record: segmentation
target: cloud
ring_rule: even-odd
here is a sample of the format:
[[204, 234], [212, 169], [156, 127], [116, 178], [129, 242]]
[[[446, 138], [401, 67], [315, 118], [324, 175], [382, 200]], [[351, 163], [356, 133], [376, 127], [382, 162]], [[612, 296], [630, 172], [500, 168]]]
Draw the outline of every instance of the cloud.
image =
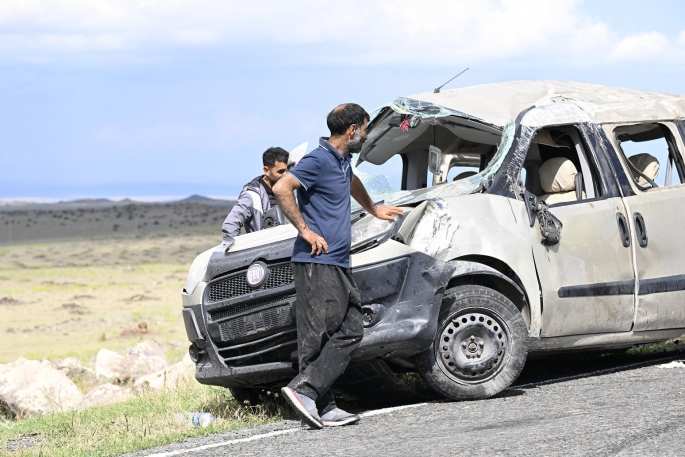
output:
[[655, 32], [637, 34], [631, 35], [624, 38], [617, 44], [610, 55], [610, 59], [615, 60], [650, 60], [663, 54], [669, 46], [668, 38], [659, 32]]
[[401, 0], [326, 2], [311, 0], [261, 0], [245, 2], [214, 0], [197, 1], [193, 0], [62, 0], [58, 2], [35, 0], [2, 0], [0, 7], [0, 59], [60, 63], [67, 57], [108, 61], [108, 53], [118, 53], [124, 60], [155, 59], [160, 55], [170, 58], [163, 50], [171, 49], [180, 56], [206, 49], [216, 52], [243, 52], [256, 49], [284, 60], [316, 62], [343, 62], [350, 65], [383, 64], [462, 64], [501, 59], [558, 59], [561, 55], [568, 62], [629, 58], [636, 50], [663, 50], [667, 38], [655, 32], [621, 38], [606, 25], [583, 12], [581, 0], [431, 0], [422, 2]]

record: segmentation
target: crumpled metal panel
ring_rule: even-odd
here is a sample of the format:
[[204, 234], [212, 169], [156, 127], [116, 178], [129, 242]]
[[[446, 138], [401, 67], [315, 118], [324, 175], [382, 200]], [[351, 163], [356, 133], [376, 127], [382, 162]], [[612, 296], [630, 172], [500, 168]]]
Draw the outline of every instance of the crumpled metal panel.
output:
[[529, 106], [542, 106], [551, 104], [581, 107], [584, 114], [577, 111], [558, 111], [560, 118], [546, 125], [563, 123], [562, 117], [570, 123], [590, 121], [596, 123], [625, 122], [640, 122], [645, 120], [672, 119], [682, 119], [685, 115], [685, 96], [598, 85], [583, 83], [547, 80], [549, 81], [518, 81], [488, 84], [445, 90], [438, 93], [425, 93], [409, 96], [413, 99], [440, 105], [448, 109], [467, 112], [472, 116], [481, 118], [494, 125], [503, 126], [515, 118], [518, 113]]

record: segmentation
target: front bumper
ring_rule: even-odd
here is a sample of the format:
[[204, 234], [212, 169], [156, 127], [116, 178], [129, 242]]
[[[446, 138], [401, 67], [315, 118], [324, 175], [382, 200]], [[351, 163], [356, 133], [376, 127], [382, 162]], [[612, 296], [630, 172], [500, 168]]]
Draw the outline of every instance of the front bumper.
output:
[[[293, 377], [298, 372], [294, 315], [294, 284], [284, 284], [217, 301], [216, 295], [209, 299], [214, 284], [242, 274], [247, 265], [242, 265], [239, 269], [212, 279], [206, 283], [201, 304], [186, 305], [183, 312], [185, 326], [189, 339], [200, 351], [196, 369], [196, 378], [200, 383], [230, 387], [264, 387]], [[435, 335], [442, 296], [455, 267], [422, 253], [401, 248], [399, 256], [352, 269], [352, 273], [361, 293], [365, 327], [364, 336], [359, 347], [353, 354], [353, 362], [378, 358], [404, 358], [420, 353], [429, 347]], [[285, 265], [284, 259], [276, 259], [269, 266]], [[390, 240], [383, 245], [397, 243]]]

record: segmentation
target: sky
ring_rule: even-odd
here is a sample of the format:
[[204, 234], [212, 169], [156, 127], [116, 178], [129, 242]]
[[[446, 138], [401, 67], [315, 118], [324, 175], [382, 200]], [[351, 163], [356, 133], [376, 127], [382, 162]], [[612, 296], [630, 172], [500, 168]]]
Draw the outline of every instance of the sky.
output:
[[[0, 200], [30, 199], [125, 198], [165, 199], [190, 195], [237, 196], [244, 183], [261, 173], [261, 153], [270, 146], [280, 146], [289, 150], [307, 140], [312, 150], [318, 138], [327, 134], [325, 115], [339, 103], [357, 102], [370, 111], [397, 97], [431, 91], [468, 66], [469, 70], [444, 88], [526, 79], [556, 79], [685, 94], [685, 3], [678, 0], [631, 1], [529, 0], [322, 1], [118, 0], [1, 0], [0, 11]], [[377, 170], [365, 164], [367, 173], [398, 174], [390, 166]]]

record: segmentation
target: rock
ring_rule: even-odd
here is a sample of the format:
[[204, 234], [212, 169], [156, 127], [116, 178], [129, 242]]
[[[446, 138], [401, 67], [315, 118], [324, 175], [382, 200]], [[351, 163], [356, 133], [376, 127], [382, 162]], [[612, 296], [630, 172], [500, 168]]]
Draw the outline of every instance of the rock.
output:
[[160, 344], [154, 341], [150, 340], [139, 343], [129, 350], [127, 354], [123, 356], [113, 351], [102, 349], [98, 354], [96, 358], [96, 375], [98, 379], [116, 379], [120, 381], [125, 381], [138, 378], [158, 371], [168, 367], [169, 363], [164, 350]]
[[187, 382], [195, 382], [194, 373], [195, 375], [195, 365], [187, 354], [182, 361], [169, 367], [139, 378], [134, 381], [133, 392], [137, 394], [142, 394], [149, 391], [154, 391], [166, 388], [174, 388]]
[[71, 378], [76, 376], [87, 370], [84, 368], [79, 359], [75, 357], [69, 357], [65, 359], [58, 359], [54, 361], [54, 367], [58, 370], [64, 372], [67, 376]]
[[162, 358], [166, 360], [166, 352], [162, 346], [157, 342], [153, 340], [147, 340], [139, 343], [132, 347], [128, 352], [129, 354], [134, 355], [141, 355], [153, 357], [158, 357]]
[[148, 374], [153, 373], [166, 368], [170, 365], [166, 356], [166, 352], [160, 344], [153, 340], [148, 340], [137, 344], [129, 350], [128, 354], [125, 358], [125, 362], [128, 372], [129, 378], [135, 379]]
[[118, 379], [122, 380], [123, 372], [124, 357], [116, 352], [105, 349], [101, 349], [96, 356], [95, 369], [95, 374], [98, 379]]
[[48, 360], [38, 361], [21, 358], [9, 364], [0, 364], [0, 400], [7, 405], [9, 409], [19, 416], [38, 415], [56, 411], [66, 411], [75, 409], [79, 407], [84, 397], [76, 385], [62, 372], [54, 368]]
[[80, 406], [82, 408], [86, 408], [99, 405], [104, 405], [124, 401], [132, 397], [130, 392], [121, 388], [120, 386], [112, 384], [104, 384], [93, 389], [86, 394]]

